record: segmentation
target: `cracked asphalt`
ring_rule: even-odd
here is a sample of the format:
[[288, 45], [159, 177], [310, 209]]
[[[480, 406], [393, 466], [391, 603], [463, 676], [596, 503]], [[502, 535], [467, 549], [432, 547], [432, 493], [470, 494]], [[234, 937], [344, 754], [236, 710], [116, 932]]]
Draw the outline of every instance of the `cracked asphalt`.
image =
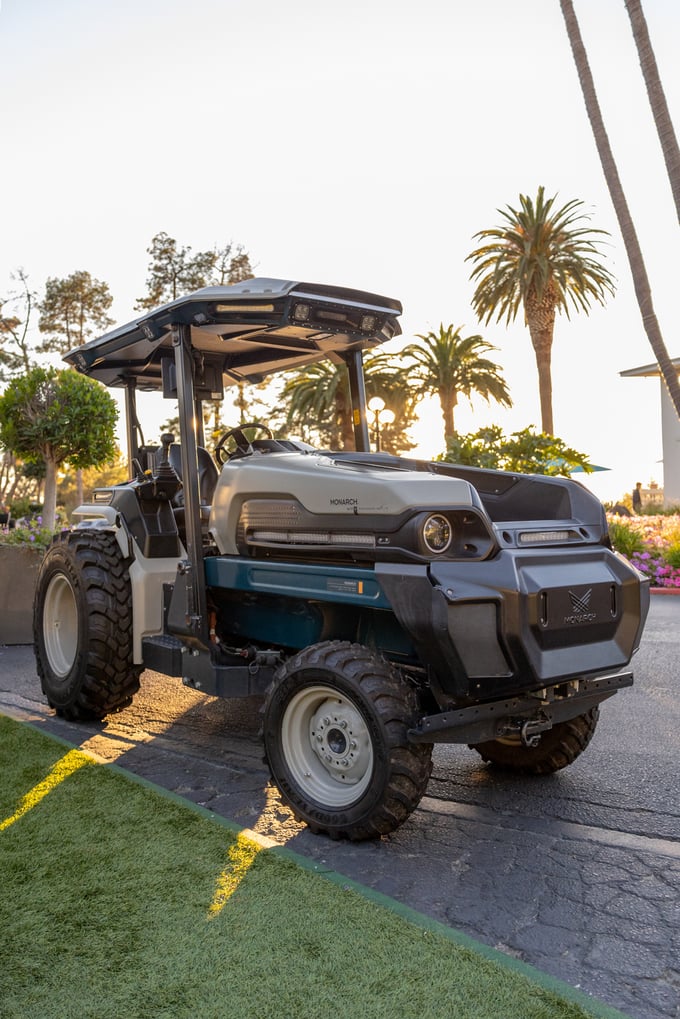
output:
[[419, 808], [401, 829], [377, 842], [352, 844], [315, 836], [295, 822], [268, 783], [260, 738], [259, 700], [221, 701], [184, 688], [179, 682], [147, 671], [133, 706], [97, 725], [74, 725], [57, 718], [41, 697], [31, 646], [0, 647], [0, 711], [32, 722], [78, 746], [84, 743], [102, 757], [248, 828], [253, 828], [313, 860], [317, 868], [337, 871], [572, 985], [637, 1019], [680, 1019], [680, 597], [654, 595], [641, 650], [634, 661], [635, 685], [604, 703], [597, 732], [588, 750], [567, 770], [545, 778], [518, 778], [496, 772], [466, 747], [436, 747], [432, 780]]

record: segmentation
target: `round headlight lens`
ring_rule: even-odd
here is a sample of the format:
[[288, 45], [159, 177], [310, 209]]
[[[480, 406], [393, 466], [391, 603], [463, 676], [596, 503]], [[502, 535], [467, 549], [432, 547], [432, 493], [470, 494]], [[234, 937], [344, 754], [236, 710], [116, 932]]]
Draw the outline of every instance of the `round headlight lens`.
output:
[[452, 528], [447, 518], [440, 514], [435, 514], [428, 517], [423, 526], [422, 534], [424, 543], [429, 551], [435, 554], [439, 554], [445, 551], [450, 546], [452, 538]]

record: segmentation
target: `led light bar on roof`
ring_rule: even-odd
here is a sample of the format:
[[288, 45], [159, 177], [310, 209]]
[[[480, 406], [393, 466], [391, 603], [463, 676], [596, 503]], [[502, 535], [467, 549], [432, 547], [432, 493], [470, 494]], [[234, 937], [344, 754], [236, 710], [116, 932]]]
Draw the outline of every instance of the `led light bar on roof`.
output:
[[219, 313], [252, 313], [273, 312], [275, 309], [273, 304], [240, 304], [235, 303], [231, 304], [216, 304], [215, 311]]

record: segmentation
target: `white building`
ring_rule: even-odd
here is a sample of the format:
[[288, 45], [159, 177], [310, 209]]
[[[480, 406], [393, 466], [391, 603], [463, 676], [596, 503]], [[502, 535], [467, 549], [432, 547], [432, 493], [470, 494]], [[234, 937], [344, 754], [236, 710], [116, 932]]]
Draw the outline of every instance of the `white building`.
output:
[[[659, 377], [661, 398], [664, 506], [680, 506], [680, 422], [662, 377], [658, 364], [652, 364], [619, 372], [622, 377]], [[680, 358], [670, 360], [676, 372], [680, 373]]]

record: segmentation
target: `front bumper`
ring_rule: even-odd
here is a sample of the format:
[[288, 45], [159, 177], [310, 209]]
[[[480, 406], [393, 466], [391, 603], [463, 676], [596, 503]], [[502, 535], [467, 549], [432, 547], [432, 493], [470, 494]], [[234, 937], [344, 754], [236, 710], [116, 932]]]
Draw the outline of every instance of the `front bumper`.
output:
[[476, 743], [517, 735], [527, 746], [535, 735], [551, 728], [556, 724], [581, 715], [622, 689], [633, 684], [633, 673], [626, 672], [594, 679], [575, 680], [557, 687], [544, 690], [539, 696], [507, 699], [445, 712], [421, 718], [415, 728], [409, 731], [409, 739], [413, 742], [438, 743]]
[[649, 605], [649, 583], [622, 557], [601, 546], [568, 549], [504, 550], [484, 562], [434, 562], [429, 567], [376, 563], [376, 576], [404, 630], [410, 635], [422, 663], [429, 668], [434, 692], [441, 708], [520, 695], [578, 678], [610, 675], [626, 668], [638, 647]]

